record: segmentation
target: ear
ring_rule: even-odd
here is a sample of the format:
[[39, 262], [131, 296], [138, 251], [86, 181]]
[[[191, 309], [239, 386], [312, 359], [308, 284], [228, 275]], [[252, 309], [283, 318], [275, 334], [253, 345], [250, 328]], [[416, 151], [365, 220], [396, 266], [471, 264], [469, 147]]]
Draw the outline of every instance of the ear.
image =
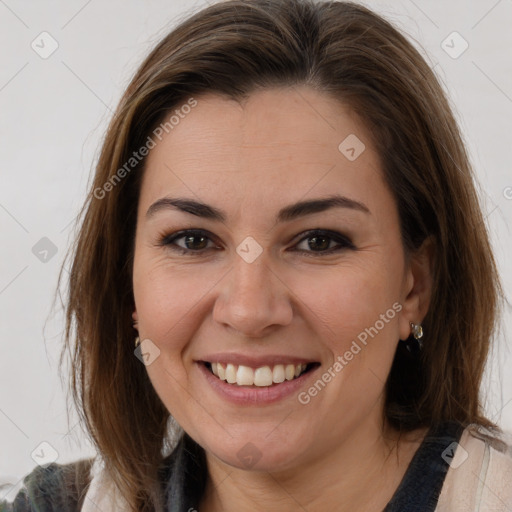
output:
[[133, 324], [134, 329], [138, 330], [138, 315], [136, 310], [134, 310], [132, 314]]
[[431, 298], [433, 283], [433, 276], [435, 261], [435, 244], [433, 236], [429, 236], [415, 252], [410, 254], [406, 261], [406, 266], [402, 291], [402, 309], [400, 313], [399, 327], [401, 340], [406, 340], [409, 336], [411, 332], [411, 328], [410, 323], [420, 324], [425, 317], [428, 311]]

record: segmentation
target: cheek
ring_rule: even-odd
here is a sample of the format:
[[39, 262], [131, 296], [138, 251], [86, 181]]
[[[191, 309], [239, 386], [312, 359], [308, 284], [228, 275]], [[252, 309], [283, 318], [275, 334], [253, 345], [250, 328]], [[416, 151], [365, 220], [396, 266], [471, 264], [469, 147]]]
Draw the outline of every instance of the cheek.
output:
[[139, 326], [144, 336], [154, 340], [159, 345], [167, 345], [174, 343], [181, 337], [176, 334], [183, 330], [189, 320], [195, 313], [195, 307], [213, 286], [211, 280], [201, 273], [188, 268], [181, 268], [169, 265], [165, 258], [153, 259], [141, 257], [138, 263], [134, 268], [134, 292], [139, 319]]
[[[318, 335], [332, 359], [324, 368], [318, 379], [328, 379], [327, 393], [319, 393], [318, 402], [332, 413], [327, 421], [334, 429], [339, 422], [358, 421], [361, 415], [369, 414], [380, 398], [391, 367], [399, 335], [398, 317], [401, 306], [398, 301], [398, 287], [389, 281], [394, 276], [382, 272], [382, 265], [367, 265], [363, 268], [339, 270], [323, 282], [316, 280], [303, 281], [301, 295], [312, 313], [313, 332]], [[311, 397], [316, 395], [315, 389], [305, 390]], [[312, 384], [318, 389], [323, 389], [322, 385]]]
[[139, 321], [139, 333], [142, 338], [151, 340], [158, 348], [160, 354], [145, 368], [156, 392], [170, 412], [181, 419], [182, 411], [187, 410], [186, 398], [188, 394], [182, 390], [187, 387], [187, 369], [183, 359], [183, 354], [197, 324], [195, 307], [208, 289], [207, 283], [192, 272], [185, 272], [170, 268], [163, 258], [156, 259], [139, 254], [139, 258], [134, 266], [133, 287]]
[[320, 337], [332, 360], [323, 371], [322, 376], [329, 380], [329, 391], [320, 398], [324, 406], [332, 412], [333, 429], [340, 416], [352, 417], [364, 412], [368, 414], [381, 395], [392, 363], [399, 335], [398, 313], [401, 309], [399, 302], [399, 277], [397, 272], [400, 268], [398, 261], [393, 265], [386, 265], [383, 258], [375, 253], [366, 259], [364, 265], [340, 266], [321, 279], [309, 275], [307, 279], [301, 277], [298, 294], [307, 306], [304, 310], [309, 310], [314, 333]]
[[[302, 273], [296, 277], [296, 284], [291, 287], [303, 306], [303, 312], [309, 316], [319, 335], [328, 342], [332, 351], [338, 353], [348, 350], [353, 340], [363, 333], [362, 338], [367, 329], [377, 324], [381, 338], [390, 338], [394, 341], [398, 326], [396, 311], [397, 307], [392, 305], [399, 300], [399, 278], [396, 269], [401, 267], [397, 264], [388, 267], [376, 252], [371, 258], [365, 258], [364, 264], [339, 265], [328, 270], [324, 269], [320, 272], [312, 273]], [[385, 315], [384, 328], [382, 324], [381, 315]]]

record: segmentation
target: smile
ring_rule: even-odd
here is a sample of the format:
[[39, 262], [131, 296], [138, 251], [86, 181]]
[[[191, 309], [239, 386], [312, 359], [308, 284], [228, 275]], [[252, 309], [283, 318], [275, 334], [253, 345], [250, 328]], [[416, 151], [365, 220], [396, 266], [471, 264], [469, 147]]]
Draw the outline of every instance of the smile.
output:
[[268, 365], [255, 368], [243, 365], [238, 365], [230, 363], [210, 362], [204, 362], [208, 370], [219, 379], [233, 385], [242, 386], [270, 387], [284, 382], [293, 380], [299, 377], [311, 369], [316, 363], [308, 364], [303, 363], [301, 364], [278, 364], [271, 366]]

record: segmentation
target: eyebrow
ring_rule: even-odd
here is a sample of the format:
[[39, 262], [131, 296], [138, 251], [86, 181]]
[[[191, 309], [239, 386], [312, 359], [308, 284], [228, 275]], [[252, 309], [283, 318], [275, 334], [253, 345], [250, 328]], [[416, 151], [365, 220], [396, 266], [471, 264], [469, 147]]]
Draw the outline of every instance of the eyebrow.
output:
[[[288, 222], [301, 217], [316, 213], [322, 212], [332, 208], [345, 208], [363, 212], [371, 215], [369, 208], [364, 204], [358, 201], [339, 195], [331, 195], [327, 197], [303, 201], [301, 201], [287, 206], [281, 209], [276, 216], [277, 222]], [[158, 212], [171, 209], [181, 211], [203, 218], [215, 221], [224, 222], [228, 219], [225, 212], [217, 208], [199, 201], [186, 198], [179, 198], [163, 197], [152, 204], [146, 212], [146, 218], [148, 219], [154, 216]]]

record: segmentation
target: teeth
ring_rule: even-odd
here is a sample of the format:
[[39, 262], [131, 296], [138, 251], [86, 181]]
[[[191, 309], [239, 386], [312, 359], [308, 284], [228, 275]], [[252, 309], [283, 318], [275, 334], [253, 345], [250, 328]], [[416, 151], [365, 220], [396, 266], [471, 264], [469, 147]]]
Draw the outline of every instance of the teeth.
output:
[[269, 366], [264, 366], [266, 367], [257, 368], [254, 374], [254, 385], [263, 387], [264, 386], [268, 386], [272, 385], [272, 381], [273, 373]]
[[251, 386], [266, 387], [270, 386], [274, 383], [278, 384], [288, 380], [288, 381], [298, 377], [304, 372], [307, 366], [306, 364], [295, 365], [291, 364], [286, 365], [278, 364], [273, 367], [267, 366], [260, 367], [256, 369], [241, 365], [236, 366], [232, 364], [211, 363], [211, 372], [221, 380], [226, 381], [231, 384], [236, 384], [240, 386]]
[[272, 378], [273, 382], [277, 383], [281, 383], [284, 382], [285, 378], [285, 373], [284, 366], [282, 365], [275, 365], [273, 369]]
[[226, 374], [225, 372], [226, 379], [228, 383], [235, 383], [237, 379], [237, 375], [236, 377], [237, 372], [235, 366], [232, 364], [227, 364], [226, 369]]
[[290, 364], [286, 366], [285, 371], [285, 376], [286, 380], [291, 380], [294, 378], [295, 374], [295, 366], [291, 364]]
[[236, 377], [236, 381], [238, 385], [254, 385], [252, 384], [260, 385], [255, 382], [255, 373], [252, 369], [245, 366], [240, 365], [237, 372]]

